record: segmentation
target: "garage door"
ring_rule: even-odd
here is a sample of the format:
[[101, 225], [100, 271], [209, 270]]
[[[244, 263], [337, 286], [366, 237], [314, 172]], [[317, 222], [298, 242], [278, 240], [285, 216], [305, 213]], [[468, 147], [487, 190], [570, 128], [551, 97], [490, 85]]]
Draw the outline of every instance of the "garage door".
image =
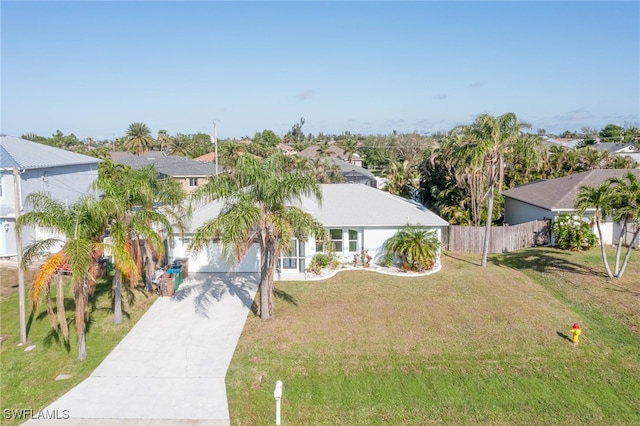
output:
[[237, 263], [234, 259], [225, 259], [221, 244], [217, 243], [212, 243], [207, 249], [198, 254], [194, 259], [193, 255], [189, 260], [189, 271], [198, 272], [216, 273], [225, 272], [231, 272], [254, 273], [260, 271], [259, 247], [255, 243], [251, 248], [241, 263]]

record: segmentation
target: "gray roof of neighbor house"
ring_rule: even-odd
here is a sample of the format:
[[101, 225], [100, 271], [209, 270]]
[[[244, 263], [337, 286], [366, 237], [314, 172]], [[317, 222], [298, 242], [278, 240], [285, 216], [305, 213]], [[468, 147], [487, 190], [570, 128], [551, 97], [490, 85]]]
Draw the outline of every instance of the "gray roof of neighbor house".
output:
[[92, 164], [96, 164], [102, 162], [103, 160], [43, 144], [38, 143], [12, 136], [4, 135], [0, 135], [0, 168], [6, 169], [15, 168], [25, 169], [26, 170], [73, 165]]
[[[356, 227], [360, 226], [381, 227], [401, 227], [408, 224], [427, 226], [448, 226], [449, 223], [419, 203], [399, 197], [363, 184], [321, 184], [322, 202], [318, 203], [313, 197], [303, 197], [300, 203], [293, 203], [314, 216], [326, 227]], [[206, 220], [214, 218], [218, 215], [223, 207], [222, 203], [217, 200], [195, 210], [188, 228], [192, 231], [203, 224]]]
[[636, 148], [632, 144], [618, 143], [612, 143], [606, 142], [608, 143], [597, 143], [589, 146], [601, 151], [606, 151], [610, 154], [614, 154], [623, 151], [636, 152]]
[[507, 190], [502, 193], [505, 197], [507, 197], [549, 210], [575, 210], [575, 201], [578, 190], [583, 186], [596, 186], [610, 178], [615, 177], [623, 177], [626, 173], [630, 172], [640, 178], [640, 169], [597, 169], [554, 179], [536, 181]]
[[[331, 144], [328, 149], [327, 156], [334, 157], [345, 160], [347, 159], [347, 155], [345, 150], [334, 144]], [[312, 145], [297, 153], [308, 158], [315, 158], [321, 156], [319, 150], [320, 146], [316, 144], [317, 145]], [[352, 158], [356, 159], [360, 159], [360, 157], [357, 153], [353, 153]]]
[[133, 168], [141, 168], [146, 166], [153, 165], [158, 173], [174, 177], [200, 177], [209, 176], [215, 174], [215, 164], [194, 160], [179, 156], [166, 156], [158, 151], [156, 156], [151, 155], [137, 156], [133, 155], [113, 161], [117, 163], [128, 165]]
[[328, 160], [339, 166], [343, 175], [346, 175], [354, 172], [365, 176], [375, 180], [375, 176], [367, 169], [355, 165], [347, 162], [341, 159], [333, 157], [327, 157], [327, 161]]

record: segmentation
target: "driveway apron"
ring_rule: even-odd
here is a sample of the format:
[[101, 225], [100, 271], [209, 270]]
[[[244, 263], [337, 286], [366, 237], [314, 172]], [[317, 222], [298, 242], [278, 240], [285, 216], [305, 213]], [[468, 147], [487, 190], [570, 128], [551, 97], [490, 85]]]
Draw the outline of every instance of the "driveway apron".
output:
[[259, 278], [256, 274], [217, 274], [191, 273], [172, 297], [163, 297], [158, 299], [131, 330], [89, 377], [43, 410], [42, 414], [59, 418], [55, 420], [31, 420], [25, 424], [110, 425], [230, 425], [225, 383], [225, 376], [257, 289]]

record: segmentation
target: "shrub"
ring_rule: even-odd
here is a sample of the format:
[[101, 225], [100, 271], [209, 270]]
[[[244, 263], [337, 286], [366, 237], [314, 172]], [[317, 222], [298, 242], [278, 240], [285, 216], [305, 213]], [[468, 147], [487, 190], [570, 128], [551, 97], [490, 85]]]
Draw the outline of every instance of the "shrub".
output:
[[319, 275], [322, 269], [330, 265], [331, 260], [330, 256], [324, 253], [316, 253], [312, 258], [308, 267], [307, 270], [316, 274]]
[[591, 231], [589, 224], [576, 217], [569, 214], [561, 214], [556, 221], [553, 222], [552, 229], [555, 239], [555, 244], [559, 249], [580, 250], [586, 250], [597, 244], [597, 238]]
[[435, 231], [419, 226], [411, 226], [409, 225], [398, 231], [394, 236], [385, 241], [384, 245], [385, 255], [396, 256], [400, 259], [401, 263], [400, 267], [405, 270], [418, 271], [430, 270], [440, 252], [440, 242]]

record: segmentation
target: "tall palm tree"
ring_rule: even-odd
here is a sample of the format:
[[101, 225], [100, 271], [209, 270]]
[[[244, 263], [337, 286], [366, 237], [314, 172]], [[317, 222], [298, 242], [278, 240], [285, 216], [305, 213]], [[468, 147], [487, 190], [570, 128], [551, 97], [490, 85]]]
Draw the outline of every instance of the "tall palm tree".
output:
[[321, 224], [307, 212], [290, 204], [305, 196], [311, 196], [321, 201], [321, 193], [319, 183], [308, 173], [291, 169], [291, 161], [279, 152], [263, 160], [249, 155], [240, 156], [236, 164], [234, 173], [212, 176], [207, 183], [192, 193], [193, 199], [203, 201], [220, 200], [225, 204], [220, 215], [205, 222], [202, 226], [195, 230], [189, 250], [193, 252], [201, 251], [214, 240], [219, 239], [227, 253], [232, 249], [237, 261], [241, 260], [256, 240], [259, 244], [261, 268], [260, 291], [260, 318], [264, 320], [269, 319], [273, 314], [273, 307], [272, 303], [274, 274], [277, 260], [281, 253], [291, 249], [293, 238], [305, 240], [312, 234], [318, 237], [324, 236], [325, 232]]
[[169, 142], [169, 151], [171, 155], [181, 156], [188, 157], [191, 148], [192, 142], [188, 135], [178, 134], [172, 138]]
[[164, 249], [163, 239], [172, 237], [172, 222], [180, 224], [185, 213], [180, 209], [185, 195], [178, 183], [173, 180], [160, 180], [153, 166], [135, 170], [125, 166], [107, 163], [101, 166], [95, 187], [103, 191], [104, 195], [102, 203], [108, 207], [110, 236], [112, 241], [115, 273], [113, 285], [114, 297], [114, 323], [120, 323], [122, 319], [122, 285], [123, 277], [127, 278], [131, 287], [136, 284], [140, 276], [145, 277], [145, 290], [151, 290], [151, 280], [155, 271], [154, 257], [161, 257]]
[[47, 308], [50, 318], [53, 317], [51, 299], [50, 286], [54, 276], [58, 275], [58, 288], [57, 299], [58, 323], [54, 327], [59, 326], [67, 344], [69, 340], [67, 321], [64, 309], [64, 294], [62, 277], [56, 272], [64, 265], [68, 265], [72, 273], [69, 279], [75, 303], [75, 322], [78, 341], [78, 359], [83, 360], [87, 358], [85, 339], [86, 322], [88, 318], [88, 299], [95, 277], [91, 273], [97, 254], [101, 252], [105, 245], [100, 242], [106, 228], [107, 218], [104, 210], [97, 199], [88, 196], [82, 197], [70, 206], [51, 198], [47, 193], [36, 192], [28, 195], [25, 201], [33, 207], [30, 211], [20, 216], [17, 222], [18, 233], [26, 226], [42, 227], [52, 231], [57, 236], [36, 241], [26, 248], [23, 260], [23, 268], [32, 263], [41, 251], [58, 250], [41, 265], [32, 287], [32, 298], [35, 307], [43, 288], [47, 295]]
[[347, 162], [351, 164], [353, 157], [357, 150], [357, 143], [355, 140], [351, 139], [346, 139], [340, 143], [340, 147], [344, 150], [344, 152], [347, 157]]
[[606, 255], [605, 246], [603, 239], [601, 227], [601, 222], [613, 213], [612, 212], [609, 194], [610, 186], [610, 182], [604, 182], [595, 187], [587, 186], [580, 187], [577, 193], [576, 198], [575, 205], [581, 217], [588, 208], [595, 208], [594, 219], [598, 233], [603, 261], [608, 276], [613, 277]]
[[495, 117], [489, 114], [483, 114], [477, 117], [474, 123], [467, 127], [465, 132], [470, 139], [464, 150], [464, 154], [469, 165], [482, 166], [483, 174], [486, 179], [487, 189], [486, 193], [487, 205], [487, 213], [484, 242], [481, 265], [486, 267], [490, 241], [490, 230], [492, 222], [495, 191], [501, 192], [504, 180], [505, 154], [520, 135], [520, 131], [525, 125], [519, 122], [514, 113], [506, 113], [500, 116]]
[[134, 122], [129, 125], [126, 133], [126, 137], [124, 145], [127, 150], [136, 154], [137, 155], [141, 155], [145, 152], [151, 150], [155, 142], [151, 136], [151, 132], [148, 126], [141, 122]]
[[169, 145], [171, 139], [168, 134], [166, 130], [162, 129], [158, 131], [158, 133], [157, 140], [159, 144], [160, 150], [162, 152], [166, 151], [165, 150]]
[[[640, 181], [633, 172], [628, 172], [621, 178], [610, 178], [612, 186], [611, 200], [614, 220], [618, 222], [622, 221], [623, 223], [617, 246], [614, 274], [615, 278], [621, 278], [628, 263], [633, 243], [637, 240], [640, 233]], [[625, 233], [628, 231], [628, 225], [631, 223], [635, 224], [635, 230], [632, 235], [631, 242], [628, 246], [623, 262], [620, 266], [619, 260]]]

